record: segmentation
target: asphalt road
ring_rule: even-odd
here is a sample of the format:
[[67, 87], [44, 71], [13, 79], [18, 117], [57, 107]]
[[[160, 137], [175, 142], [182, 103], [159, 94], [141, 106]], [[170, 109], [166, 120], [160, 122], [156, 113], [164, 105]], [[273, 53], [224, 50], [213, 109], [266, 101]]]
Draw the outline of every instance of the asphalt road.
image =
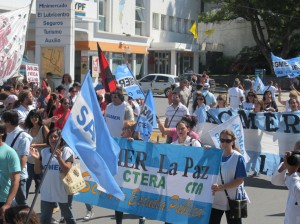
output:
[[[248, 206], [248, 218], [242, 220], [244, 224], [282, 224], [284, 219], [284, 213], [288, 192], [285, 188], [280, 188], [273, 186], [270, 182], [270, 177], [261, 174], [259, 177], [254, 178], [250, 177], [246, 178], [245, 182], [246, 190], [250, 198], [251, 202]], [[95, 206], [93, 210], [94, 212], [94, 217], [87, 223], [96, 224], [102, 223], [109, 224], [115, 224], [114, 211]], [[73, 201], [73, 210], [79, 224], [80, 223], [87, 222], [82, 219], [85, 216], [86, 210], [84, 203]], [[154, 96], [158, 116], [164, 119], [164, 115], [167, 104], [167, 99], [162, 96]], [[138, 217], [128, 214], [124, 214], [123, 224], [131, 224], [138, 223]], [[39, 197], [33, 209], [38, 213], [40, 212], [40, 200]], [[160, 142], [164, 141], [159, 133], [155, 132], [151, 140], [156, 141], [156, 136], [160, 135]], [[146, 223], [153, 224], [164, 223], [156, 220], [147, 220]], [[60, 213], [57, 213], [52, 216], [56, 219], [60, 219]], [[283, 99], [288, 99], [288, 91], [283, 94]], [[29, 194], [29, 203], [31, 203], [33, 198], [33, 194]], [[227, 223], [224, 216], [221, 223], [223, 224]], [[283, 106], [278, 105], [283, 112]]]

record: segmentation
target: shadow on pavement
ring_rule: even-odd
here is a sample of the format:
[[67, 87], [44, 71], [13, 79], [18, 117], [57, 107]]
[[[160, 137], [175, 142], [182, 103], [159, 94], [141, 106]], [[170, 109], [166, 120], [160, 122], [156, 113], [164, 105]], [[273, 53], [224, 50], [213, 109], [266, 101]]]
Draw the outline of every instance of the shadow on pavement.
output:
[[266, 215], [269, 216], [274, 217], [285, 216], [285, 213], [280, 213], [276, 214]]
[[262, 175], [258, 177], [249, 177], [245, 178], [245, 186], [252, 187], [263, 188], [268, 189], [272, 189], [285, 190], [288, 188], [284, 187], [276, 186], [272, 184], [269, 180], [264, 179], [264, 178], [268, 178], [267, 176], [263, 177], [261, 177]]

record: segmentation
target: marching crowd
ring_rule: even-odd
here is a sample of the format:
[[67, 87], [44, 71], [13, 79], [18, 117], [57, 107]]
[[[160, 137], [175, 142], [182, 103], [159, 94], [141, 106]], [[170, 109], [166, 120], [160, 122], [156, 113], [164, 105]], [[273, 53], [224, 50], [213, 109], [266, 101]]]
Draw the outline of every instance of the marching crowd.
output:
[[[81, 87], [80, 83], [72, 82], [70, 74], [64, 74], [60, 85], [56, 87], [53, 82], [51, 73], [47, 73], [41, 89], [35, 83], [6, 83], [2, 88], [0, 94], [0, 100], [5, 108], [1, 112], [0, 133], [0, 224], [5, 220], [9, 223], [20, 223], [29, 210], [27, 200], [32, 181], [34, 181], [36, 191], [40, 188], [41, 210], [40, 222], [44, 224], [49, 223], [76, 223], [76, 219], [72, 211], [72, 196], [66, 194], [61, 178], [61, 174], [67, 174], [74, 161], [74, 155], [72, 151], [61, 138], [61, 132], [79, 93]], [[163, 135], [167, 136], [167, 143], [189, 146], [201, 147], [201, 137], [193, 130], [197, 124], [205, 122], [207, 117], [207, 111], [211, 108], [226, 108], [247, 110], [253, 112], [278, 112], [278, 108], [275, 98], [278, 90], [278, 103], [285, 105], [285, 111], [295, 112], [299, 110], [298, 92], [295, 88], [290, 91], [289, 99], [282, 99], [281, 90], [271, 82], [265, 88], [262, 98], [257, 95], [253, 88], [254, 82], [248, 77], [241, 83], [240, 79], [235, 79], [232, 87], [228, 89], [228, 94], [221, 94], [216, 97], [210, 92], [209, 77], [206, 73], [198, 77], [194, 74], [191, 81], [182, 78], [179, 86], [173, 86], [168, 97], [169, 105], [166, 105], [165, 119], [164, 123], [157, 117], [158, 126]], [[210, 187], [214, 198], [210, 220], [210, 224], [219, 224], [224, 213], [227, 219], [227, 223], [234, 224], [242, 223], [242, 218], [231, 218], [228, 198], [248, 199], [243, 185], [244, 179], [247, 175], [245, 161], [235, 144], [236, 137], [231, 130], [223, 130], [220, 135], [220, 146], [224, 151], [218, 181]], [[98, 102], [112, 137], [122, 137], [131, 140], [142, 140], [139, 133], [134, 133], [134, 127], [142, 107], [143, 101], [125, 97], [123, 90], [119, 88], [111, 93], [103, 93], [103, 87], [101, 77], [95, 87]], [[299, 177], [300, 157], [297, 153], [288, 152], [278, 171], [281, 179], [275, 183], [285, 184], [290, 192], [287, 207], [285, 223], [290, 224], [300, 223], [300, 215], [298, 202], [300, 195]], [[83, 219], [89, 221], [94, 215], [92, 205], [86, 204], [87, 214]], [[55, 155], [51, 160], [43, 184], [39, 187], [42, 175], [52, 153]], [[115, 210], [116, 224], [122, 224], [123, 212]], [[61, 210], [61, 220], [57, 221], [52, 219], [52, 213]], [[39, 223], [37, 216], [34, 212], [29, 223]], [[146, 223], [146, 217], [139, 217], [139, 224]], [[289, 163], [289, 157], [295, 157], [294, 163]], [[14, 199], [17, 206], [12, 206]], [[204, 146], [208, 151], [210, 146]], [[300, 148], [296, 146], [295, 151]]]

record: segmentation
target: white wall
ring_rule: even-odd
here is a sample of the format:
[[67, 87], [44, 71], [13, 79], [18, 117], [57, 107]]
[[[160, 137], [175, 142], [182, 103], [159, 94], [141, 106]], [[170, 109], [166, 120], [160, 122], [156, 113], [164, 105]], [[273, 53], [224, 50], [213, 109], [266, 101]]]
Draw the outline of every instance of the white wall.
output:
[[[242, 48], [246, 46], [251, 47], [256, 45], [251, 30], [251, 24], [243, 19], [237, 19], [237, 20], [226, 22], [210, 24], [199, 23], [199, 34], [200, 44], [204, 42], [211, 43], [215, 43], [222, 44], [224, 48], [223, 49], [224, 56], [234, 56], [240, 52]], [[215, 33], [210, 36], [205, 35], [200, 31], [206, 31], [211, 29], [215, 29]]]

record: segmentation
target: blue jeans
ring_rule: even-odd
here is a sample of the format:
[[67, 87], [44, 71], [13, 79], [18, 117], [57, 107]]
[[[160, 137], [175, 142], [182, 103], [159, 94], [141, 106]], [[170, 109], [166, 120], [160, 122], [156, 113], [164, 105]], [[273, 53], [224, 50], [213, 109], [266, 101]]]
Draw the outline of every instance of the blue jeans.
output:
[[[41, 215], [40, 219], [42, 224], [51, 224], [52, 213], [56, 203], [54, 202], [41, 201]], [[64, 217], [67, 224], [76, 224], [76, 220], [69, 205], [69, 203], [58, 203], [61, 210], [62, 217]]]
[[39, 174], [35, 174], [34, 171], [34, 164], [28, 163], [27, 162], [27, 166], [28, 178], [26, 184], [26, 198], [28, 198], [29, 189], [30, 189], [32, 181], [33, 179], [35, 182], [35, 192], [38, 188], [41, 180], [41, 175]]
[[21, 179], [19, 183], [19, 187], [17, 193], [15, 197], [15, 199], [18, 205], [27, 205], [26, 196], [26, 179]]
[[90, 204], [85, 204], [87, 211], [92, 211], [93, 206]]

